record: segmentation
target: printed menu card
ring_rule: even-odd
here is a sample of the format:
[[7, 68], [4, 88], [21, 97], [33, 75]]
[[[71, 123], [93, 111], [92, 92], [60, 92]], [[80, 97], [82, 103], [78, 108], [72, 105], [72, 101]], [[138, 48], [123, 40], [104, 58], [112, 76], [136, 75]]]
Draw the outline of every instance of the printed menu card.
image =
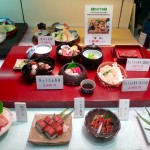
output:
[[85, 5], [85, 39], [84, 44], [87, 45], [93, 45], [91, 44], [100, 45], [111, 45], [111, 41], [112, 27], [112, 21], [113, 9], [113, 5]]

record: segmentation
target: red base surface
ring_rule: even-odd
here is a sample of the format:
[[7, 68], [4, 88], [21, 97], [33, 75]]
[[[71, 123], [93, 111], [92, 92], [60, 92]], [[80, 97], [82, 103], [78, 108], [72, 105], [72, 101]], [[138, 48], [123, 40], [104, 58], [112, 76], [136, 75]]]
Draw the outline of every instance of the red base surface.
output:
[[[17, 59], [26, 59], [26, 51], [28, 48], [27, 46], [21, 47], [23, 46], [14, 46], [9, 53], [4, 62], [0, 70], [0, 98], [3, 102], [5, 107], [14, 107], [14, 102], [26, 102], [28, 107], [57, 107], [55, 108], [64, 107], [74, 107], [74, 97], [85, 97], [85, 107], [118, 107], [118, 99], [130, 99], [131, 101], [130, 106], [150, 106], [150, 84], [147, 91], [143, 92], [121, 92], [121, 87], [114, 89], [109, 89], [102, 87], [96, 77], [96, 70], [87, 71], [88, 78], [96, 81], [96, 87], [94, 93], [91, 95], [86, 95], [80, 92], [80, 86], [70, 86], [64, 85], [64, 90], [37, 90], [36, 83], [31, 84], [26, 84], [23, 80], [21, 71], [16, 71], [12, 69]], [[103, 52], [104, 56], [103, 62], [108, 61], [114, 61], [112, 54], [115, 47], [101, 47]], [[150, 78], [150, 71], [146, 72], [127, 72], [128, 78]], [[56, 60], [56, 65], [53, 71], [53, 75], [57, 75], [62, 65], [58, 63], [55, 53], [56, 48], [54, 45], [50, 56]], [[143, 50], [148, 59], [150, 58], [150, 54], [143, 48]], [[125, 67], [124, 65], [121, 66]]]

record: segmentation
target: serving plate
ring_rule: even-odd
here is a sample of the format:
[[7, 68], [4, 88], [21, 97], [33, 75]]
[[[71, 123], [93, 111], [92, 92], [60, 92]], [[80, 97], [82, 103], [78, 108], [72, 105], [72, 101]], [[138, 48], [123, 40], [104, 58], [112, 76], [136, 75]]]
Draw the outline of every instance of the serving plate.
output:
[[116, 45], [114, 49], [113, 55], [114, 55], [115, 60], [119, 63], [126, 63], [128, 57], [129, 58], [145, 58], [145, 56], [142, 50], [142, 47], [138, 45]]
[[15, 70], [21, 70], [26, 63], [27, 65], [27, 59], [17, 59], [13, 68]]
[[43, 134], [39, 133], [39, 132], [35, 127], [36, 121], [40, 119], [44, 119], [47, 115], [53, 116], [53, 114], [49, 115], [51, 114], [35, 114], [32, 124], [28, 139], [28, 142], [30, 142], [34, 144], [41, 145], [59, 145], [68, 143], [70, 141], [72, 133], [72, 116], [70, 116], [64, 121], [65, 125], [69, 126], [69, 130], [67, 132], [60, 136], [50, 140], [51, 139], [49, 139], [42, 133]]
[[12, 120], [13, 116], [10, 110], [4, 107], [3, 110], [2, 116], [3, 114], [7, 119], [9, 121], [7, 125], [6, 126], [1, 128], [0, 132], [0, 136], [3, 135], [7, 130], [8, 132], [8, 130], [10, 127], [12, 123]]

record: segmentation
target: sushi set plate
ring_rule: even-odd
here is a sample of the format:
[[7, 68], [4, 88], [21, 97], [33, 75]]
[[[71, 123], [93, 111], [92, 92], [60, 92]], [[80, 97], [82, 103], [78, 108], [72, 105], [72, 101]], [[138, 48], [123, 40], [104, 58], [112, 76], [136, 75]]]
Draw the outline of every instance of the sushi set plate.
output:
[[64, 122], [65, 125], [68, 126], [69, 126], [69, 128], [67, 132], [62, 135], [58, 137], [56, 137], [52, 139], [48, 139], [44, 134], [39, 132], [35, 126], [35, 125], [37, 121], [37, 120], [42, 119], [43, 119], [48, 115], [52, 116], [54, 115], [46, 114], [35, 114], [32, 124], [28, 139], [28, 142], [30, 142], [34, 144], [41, 145], [59, 145], [69, 143], [71, 139], [72, 133], [72, 116], [69, 116]]
[[2, 135], [7, 131], [8, 131], [12, 123], [12, 120], [13, 116], [10, 110], [4, 107], [3, 109], [3, 113], [2, 114], [8, 121], [7, 125], [1, 128], [0, 133], [0, 137]]

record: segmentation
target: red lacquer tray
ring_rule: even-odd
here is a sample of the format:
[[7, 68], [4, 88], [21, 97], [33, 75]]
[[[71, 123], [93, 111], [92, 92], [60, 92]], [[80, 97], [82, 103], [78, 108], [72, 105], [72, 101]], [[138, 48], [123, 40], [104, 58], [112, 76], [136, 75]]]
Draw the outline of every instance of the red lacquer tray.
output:
[[138, 45], [116, 45], [114, 49], [113, 56], [114, 54], [115, 61], [117, 61], [119, 63], [126, 63], [128, 57], [129, 58], [145, 58], [145, 56], [142, 50], [142, 47]]

